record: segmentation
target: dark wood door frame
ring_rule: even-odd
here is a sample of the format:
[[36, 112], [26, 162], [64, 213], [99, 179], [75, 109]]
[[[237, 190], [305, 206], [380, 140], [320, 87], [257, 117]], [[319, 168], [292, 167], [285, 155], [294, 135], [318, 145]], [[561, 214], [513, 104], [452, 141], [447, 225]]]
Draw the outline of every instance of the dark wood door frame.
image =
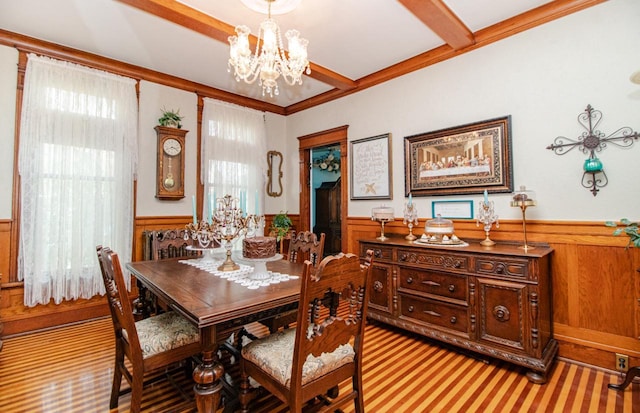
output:
[[300, 230], [306, 230], [311, 231], [310, 225], [311, 173], [311, 149], [331, 145], [339, 145], [341, 154], [340, 158], [341, 180], [341, 203], [340, 207], [342, 240], [341, 241], [341, 250], [346, 253], [348, 245], [347, 234], [348, 200], [349, 199], [348, 190], [349, 185], [348, 178], [348, 154], [347, 143], [348, 137], [347, 133], [348, 125], [344, 125], [339, 127], [299, 137], [299, 159], [301, 192], [299, 209], [300, 213]]

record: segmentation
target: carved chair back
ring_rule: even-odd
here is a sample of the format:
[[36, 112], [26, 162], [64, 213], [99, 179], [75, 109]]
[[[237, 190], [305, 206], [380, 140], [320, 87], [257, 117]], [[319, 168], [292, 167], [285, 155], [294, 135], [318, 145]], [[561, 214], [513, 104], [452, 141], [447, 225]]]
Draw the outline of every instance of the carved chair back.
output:
[[[252, 377], [273, 394], [288, 404], [290, 411], [299, 412], [306, 401], [328, 392], [335, 397], [332, 401], [331, 410], [353, 400], [356, 412], [364, 412], [362, 388], [362, 359], [363, 341], [368, 303], [368, 284], [370, 277], [373, 252], [368, 250], [364, 264], [360, 263], [359, 257], [353, 254], [341, 254], [324, 258], [315, 270], [308, 260], [304, 269], [296, 328], [275, 334], [248, 344], [242, 351], [241, 368], [241, 403], [243, 412], [247, 412], [250, 396], [248, 377]], [[339, 397], [331, 391], [347, 378], [351, 378], [352, 391]]]
[[288, 258], [290, 262], [304, 263], [307, 260], [311, 261], [313, 266], [316, 267], [323, 258], [325, 237], [325, 233], [321, 233], [319, 237], [314, 233], [309, 231], [302, 231], [297, 233], [293, 233], [289, 245], [288, 254]]
[[152, 239], [151, 255], [150, 259], [155, 260], [179, 257], [195, 257], [201, 254], [198, 251], [187, 249], [192, 243], [190, 238], [184, 240], [186, 229], [172, 229], [170, 230], [163, 230], [153, 231], [151, 235]]

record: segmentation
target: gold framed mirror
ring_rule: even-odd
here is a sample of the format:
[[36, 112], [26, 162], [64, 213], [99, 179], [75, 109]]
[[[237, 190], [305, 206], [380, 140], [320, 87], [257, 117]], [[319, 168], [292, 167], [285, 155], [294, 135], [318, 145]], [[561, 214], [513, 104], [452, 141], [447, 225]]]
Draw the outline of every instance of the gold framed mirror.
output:
[[282, 182], [282, 177], [283, 175], [282, 170], [283, 154], [277, 151], [268, 151], [267, 156], [268, 168], [267, 175], [268, 173], [267, 182], [267, 194], [272, 197], [277, 197], [281, 196], [283, 191]]

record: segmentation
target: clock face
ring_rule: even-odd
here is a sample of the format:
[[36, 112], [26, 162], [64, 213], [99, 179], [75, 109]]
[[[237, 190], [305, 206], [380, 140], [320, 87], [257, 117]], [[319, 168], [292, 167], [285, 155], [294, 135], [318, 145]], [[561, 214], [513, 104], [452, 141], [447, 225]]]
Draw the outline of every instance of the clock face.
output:
[[179, 154], [180, 153], [182, 149], [181, 145], [179, 141], [173, 138], [170, 138], [165, 140], [163, 144], [163, 148], [164, 152], [171, 156], [175, 156]]

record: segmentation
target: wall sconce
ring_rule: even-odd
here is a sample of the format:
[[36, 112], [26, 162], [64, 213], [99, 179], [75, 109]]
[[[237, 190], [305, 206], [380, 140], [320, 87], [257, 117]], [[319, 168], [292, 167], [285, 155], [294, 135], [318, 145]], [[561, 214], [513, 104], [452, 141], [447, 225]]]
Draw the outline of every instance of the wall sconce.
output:
[[608, 184], [608, 180], [603, 168], [602, 161], [596, 156], [596, 152], [601, 152], [609, 143], [622, 148], [627, 148], [633, 145], [634, 142], [640, 138], [640, 133], [634, 131], [629, 127], [623, 127], [608, 136], [596, 129], [602, 118], [602, 113], [588, 105], [584, 112], [578, 116], [578, 122], [582, 125], [585, 130], [577, 140], [570, 139], [562, 136], [556, 137], [553, 143], [546, 148], [552, 150], [558, 155], [563, 155], [578, 147], [583, 153], [588, 154], [588, 158], [584, 162], [583, 167], [584, 171], [582, 179], [582, 186], [590, 190], [595, 197], [601, 188]]

